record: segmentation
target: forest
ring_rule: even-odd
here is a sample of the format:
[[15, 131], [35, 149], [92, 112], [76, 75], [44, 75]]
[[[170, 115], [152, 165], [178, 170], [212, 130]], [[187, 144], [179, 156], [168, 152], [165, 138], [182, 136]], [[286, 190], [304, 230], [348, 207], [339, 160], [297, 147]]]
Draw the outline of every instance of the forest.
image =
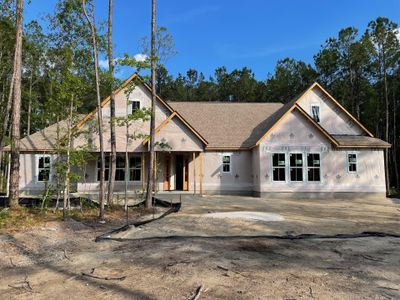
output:
[[[273, 73], [262, 79], [257, 79], [249, 66], [239, 69], [229, 70], [224, 66], [216, 68], [212, 76], [206, 77], [200, 70], [190, 69], [175, 76], [170, 75], [166, 67], [159, 64], [156, 71], [156, 90], [158, 95], [168, 101], [225, 101], [248, 102], [288, 102], [317, 80], [376, 136], [393, 144], [388, 154], [389, 175], [392, 192], [400, 189], [399, 172], [400, 149], [399, 145], [400, 125], [396, 118], [400, 111], [400, 49], [398, 24], [384, 17], [369, 21], [364, 32], [351, 26], [341, 29], [336, 36], [328, 37], [314, 56], [311, 64], [285, 56], [277, 62]], [[77, 113], [89, 113], [96, 105], [95, 72], [93, 66], [92, 35], [84, 17], [80, 0], [60, 0], [52, 13], [41, 19], [31, 21], [23, 26], [21, 96], [21, 138], [65, 118], [71, 95], [80, 95], [74, 98]], [[10, 103], [13, 78], [13, 64], [15, 48], [16, 16], [14, 1], [0, 0], [0, 29], [0, 148], [10, 143]], [[99, 68], [99, 86], [101, 98], [108, 97], [112, 86], [117, 86], [121, 80], [110, 78], [108, 69]], [[107, 58], [107, 32], [106, 27], [98, 26], [97, 36], [99, 55]], [[178, 48], [175, 55], [179, 55]]]

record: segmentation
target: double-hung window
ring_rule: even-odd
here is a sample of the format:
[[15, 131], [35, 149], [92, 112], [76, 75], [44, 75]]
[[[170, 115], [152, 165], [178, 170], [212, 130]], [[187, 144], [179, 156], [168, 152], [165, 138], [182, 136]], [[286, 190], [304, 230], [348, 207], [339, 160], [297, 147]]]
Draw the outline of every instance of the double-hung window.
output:
[[316, 104], [312, 104], [314, 105], [311, 105], [311, 114], [314, 120], [315, 121], [319, 123], [320, 121], [320, 106]]
[[298, 182], [303, 181], [303, 154], [301, 153], [291, 153], [290, 156], [290, 180], [293, 182]]
[[37, 161], [37, 181], [40, 182], [46, 182], [50, 180], [51, 170], [51, 156], [47, 155], [39, 155]]
[[130, 181], [140, 181], [141, 179], [141, 158], [138, 156], [132, 156], [129, 158], [130, 176]]
[[[104, 170], [105, 168], [104, 176], [104, 180], [107, 181], [109, 180], [109, 176], [110, 162], [110, 157], [106, 155], [105, 158], [105, 163]], [[100, 181], [100, 173], [101, 163], [101, 159], [100, 156], [97, 162], [97, 180]]]
[[274, 153], [272, 157], [273, 178], [273, 181], [285, 181], [286, 179], [285, 173], [286, 165], [285, 154], [283, 153]]
[[131, 114], [135, 113], [136, 110], [140, 109], [140, 101], [131, 101]]
[[308, 153], [307, 156], [307, 173], [308, 181], [311, 182], [319, 182], [321, 179], [320, 172], [321, 174], [320, 154], [318, 153]]
[[222, 158], [222, 172], [225, 173], [230, 173], [231, 171], [231, 156], [229, 155], [223, 155]]
[[348, 168], [348, 172], [351, 173], [356, 173], [357, 171], [357, 154], [355, 153], [349, 153], [347, 154]]
[[[125, 177], [128, 176], [128, 181], [141, 181], [141, 160], [140, 156], [129, 156], [128, 161], [128, 174], [126, 174], [125, 161], [125, 155], [117, 155], [116, 160], [115, 181], [125, 181]], [[105, 181], [109, 181], [110, 171], [110, 157], [106, 155], [105, 162]], [[97, 163], [97, 180], [100, 181], [100, 158]]]

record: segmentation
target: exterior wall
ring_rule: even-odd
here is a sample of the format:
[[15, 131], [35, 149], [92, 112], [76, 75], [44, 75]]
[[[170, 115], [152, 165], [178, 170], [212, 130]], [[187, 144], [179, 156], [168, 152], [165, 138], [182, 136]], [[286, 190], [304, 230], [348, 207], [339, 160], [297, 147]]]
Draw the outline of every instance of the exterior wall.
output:
[[[20, 179], [19, 183], [20, 193], [21, 197], [28, 196], [38, 196], [43, 195], [46, 189], [46, 182], [37, 182], [37, 156], [41, 154], [21, 153], [20, 156]], [[55, 155], [51, 155], [51, 161], [54, 162], [58, 156]], [[52, 169], [50, 177], [54, 180], [55, 175]]]
[[[253, 190], [252, 155], [252, 151], [238, 151], [226, 152], [206, 151], [203, 156], [203, 193], [218, 193], [241, 192], [250, 192]], [[231, 154], [231, 173], [226, 173], [222, 172], [222, 156], [224, 153]]]
[[[90, 193], [94, 193], [99, 191], [99, 182], [97, 179], [97, 160], [90, 160], [83, 169], [77, 171], [81, 176], [82, 180], [77, 184], [77, 191], [82, 194]], [[142, 180], [138, 181], [128, 181], [128, 192], [140, 192], [142, 189]], [[115, 185], [114, 190], [115, 193], [121, 193], [125, 191], [125, 181], [115, 181]], [[145, 170], [142, 165], [142, 171], [141, 175], [145, 183], [146, 174]], [[148, 164], [148, 158], [145, 162], [145, 169]], [[107, 191], [107, 182], [105, 182], [105, 191]]]
[[181, 152], [190, 151], [203, 151], [203, 143], [176, 117], [174, 117], [156, 134], [155, 139], [156, 142], [160, 142], [167, 143], [171, 148], [168, 149], [168, 151], [177, 151]]
[[[132, 106], [131, 101], [141, 101], [141, 108], [151, 108], [151, 96], [145, 87], [139, 85], [134, 88], [132, 92], [128, 95], [125, 94], [126, 90], [125, 88], [115, 95], [116, 117], [124, 117], [131, 112]], [[93, 151], [98, 151], [99, 147], [99, 141], [97, 131], [97, 118], [95, 117], [90, 120], [81, 128], [82, 134], [74, 140], [74, 147], [78, 148], [79, 147], [89, 146]], [[127, 133], [126, 130], [126, 126], [116, 126], [116, 138], [117, 152], [125, 152], [126, 145], [129, 152], [141, 152], [145, 150], [142, 144], [142, 139], [130, 140], [127, 145], [126, 140]], [[104, 123], [103, 127], [104, 135], [104, 147], [105, 151], [111, 151], [110, 134], [110, 103], [108, 102], [103, 108], [103, 113]], [[150, 122], [137, 121], [129, 125], [129, 135], [146, 134], [148, 135], [150, 130]], [[156, 127], [162, 123], [171, 113], [158, 101], [156, 103]], [[128, 100], [128, 108], [127, 105], [127, 98]]]
[[311, 106], [316, 104], [320, 106], [320, 112], [321, 118], [320, 125], [327, 131], [331, 134], [342, 134], [357, 135], [361, 135], [365, 132], [356, 124], [330, 99], [317, 87], [315, 87], [301, 99], [298, 104], [304, 110], [311, 115]]
[[[373, 150], [369, 149], [365, 150], [338, 150], [332, 149], [329, 141], [313, 127], [306, 122], [304, 118], [299, 112], [294, 111], [277, 125], [274, 131], [264, 139], [260, 145], [260, 192], [368, 192], [385, 193], [385, 178], [384, 169], [383, 150]], [[320, 153], [321, 165], [321, 182], [307, 182], [305, 162], [306, 153]], [[277, 152], [286, 153], [286, 182], [274, 182], [272, 179], [272, 154]], [[289, 173], [289, 154], [294, 152], [303, 153], [303, 182], [290, 182]], [[357, 153], [358, 169], [357, 173], [349, 173], [347, 166], [347, 152]]]

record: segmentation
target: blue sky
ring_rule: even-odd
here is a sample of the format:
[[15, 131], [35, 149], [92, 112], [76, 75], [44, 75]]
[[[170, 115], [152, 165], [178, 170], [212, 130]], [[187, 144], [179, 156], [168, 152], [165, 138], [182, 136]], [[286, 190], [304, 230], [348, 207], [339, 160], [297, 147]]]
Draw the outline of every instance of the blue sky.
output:
[[[212, 75], [216, 67], [225, 65], [229, 70], [246, 66], [253, 70], [257, 79], [265, 79], [269, 73], [273, 72], [276, 62], [286, 56], [312, 63], [313, 56], [328, 37], [336, 36], [339, 30], [348, 26], [354, 26], [363, 33], [369, 21], [382, 15], [400, 24], [400, 0], [278, 0], [274, 1], [264, 0], [158, 0], [157, 15], [158, 25], [166, 26], [175, 39], [177, 54], [165, 64], [172, 75], [185, 72], [190, 68], [201, 71], [207, 76]], [[114, 28], [115, 56], [121, 56], [126, 52], [133, 56], [139, 52], [138, 41], [150, 33], [151, 0], [114, 0]], [[25, 21], [39, 18], [53, 10], [56, 0], [31, 0], [31, 4], [27, 5], [25, 12]], [[106, 19], [108, 0], [95, 0], [98, 19]], [[117, 75], [122, 78], [129, 76], [129, 70], [123, 70]]]

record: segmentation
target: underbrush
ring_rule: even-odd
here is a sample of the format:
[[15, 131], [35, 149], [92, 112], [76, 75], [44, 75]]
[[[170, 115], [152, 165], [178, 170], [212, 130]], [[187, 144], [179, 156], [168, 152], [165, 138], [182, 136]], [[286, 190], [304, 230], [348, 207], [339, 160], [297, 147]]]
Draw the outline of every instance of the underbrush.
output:
[[[50, 208], [42, 209], [39, 207], [32, 207], [30, 208], [22, 206], [20, 208], [13, 210], [6, 208], [0, 209], [0, 234], [16, 231], [24, 230], [45, 224], [46, 222], [59, 221], [63, 221], [63, 214], [62, 210], [55, 210]], [[101, 226], [98, 221], [99, 209], [92, 206], [85, 206], [81, 209], [77, 208], [72, 209], [68, 212], [67, 217], [79, 222], [80, 222], [93, 226]], [[126, 213], [123, 207], [119, 206], [105, 207], [105, 215], [106, 223], [118, 223], [126, 221]], [[149, 213], [142, 207], [128, 208], [128, 219], [134, 217]]]

